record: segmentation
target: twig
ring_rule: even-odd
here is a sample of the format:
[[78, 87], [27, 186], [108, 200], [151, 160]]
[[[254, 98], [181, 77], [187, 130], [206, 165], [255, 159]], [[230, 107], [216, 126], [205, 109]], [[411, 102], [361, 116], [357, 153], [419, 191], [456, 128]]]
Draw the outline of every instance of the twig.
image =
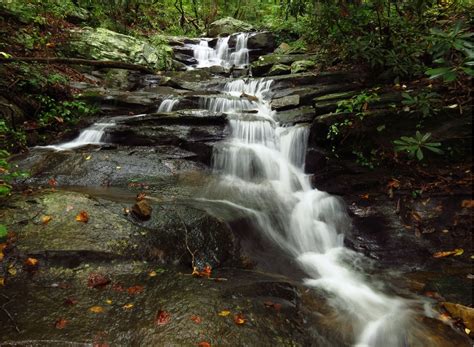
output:
[[192, 266], [193, 272], [195, 269], [195, 255], [197, 251], [196, 249], [193, 253], [191, 250], [188, 243], [188, 230], [186, 225], [179, 212], [177, 210], [176, 213], [184, 228], [185, 234], [185, 245], [187, 249], [191, 256], [192, 260]]
[[5, 295], [0, 293], [0, 295], [6, 299], [7, 301], [1, 307], [1, 308], [5, 313], [8, 317], [14, 326], [15, 330], [19, 333], [21, 333], [20, 329], [19, 328], [14, 319], [10, 313], [5, 307], [11, 300], [8, 296]]

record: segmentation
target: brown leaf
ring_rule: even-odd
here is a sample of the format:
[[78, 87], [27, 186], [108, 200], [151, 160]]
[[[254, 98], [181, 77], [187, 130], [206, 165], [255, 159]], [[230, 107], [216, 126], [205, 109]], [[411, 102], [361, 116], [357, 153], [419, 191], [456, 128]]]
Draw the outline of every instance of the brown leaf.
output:
[[0, 287], [4, 286], [5, 284], [5, 279], [4, 278], [0, 276]]
[[98, 288], [103, 287], [109, 284], [111, 281], [109, 278], [101, 274], [97, 273], [91, 273], [88, 278], [88, 281], [87, 286], [93, 288]]
[[465, 251], [461, 248], [459, 248], [449, 251], [442, 251], [434, 253], [433, 256], [435, 258], [441, 258], [453, 255], [454, 256], [459, 256], [463, 254], [464, 252]]
[[240, 313], [234, 316], [234, 320], [235, 324], [240, 325], [242, 325], [246, 323], [246, 320], [244, 316], [242, 316], [244, 315]]
[[55, 187], [57, 184], [57, 180], [54, 178], [52, 178], [48, 180], [48, 184], [52, 187]]
[[37, 259], [30, 257], [25, 260], [25, 265], [32, 267], [38, 266], [39, 262]]
[[117, 292], [124, 292], [126, 290], [121, 283], [116, 283], [112, 284], [112, 290], [116, 291]]
[[46, 216], [42, 216], [41, 219], [41, 223], [44, 225], [48, 224], [52, 219], [52, 217], [48, 215], [44, 215]]
[[155, 324], [158, 325], [164, 325], [168, 323], [169, 323], [170, 319], [171, 316], [169, 312], [163, 310], [159, 310], [156, 315], [155, 318]]
[[207, 342], [200, 342], [198, 345], [198, 347], [211, 347], [211, 344]]
[[0, 243], [0, 263], [3, 260], [4, 256], [4, 250], [7, 246], [6, 243]]
[[361, 197], [359, 198], [366, 200], [370, 199], [369, 198], [369, 194], [367, 193], [359, 196]]
[[474, 200], [463, 200], [461, 204], [461, 207], [464, 208], [474, 208]]
[[144, 200], [146, 197], [146, 193], [144, 192], [139, 192], [141, 193], [137, 194], [136, 199], [137, 202], [140, 201]]
[[142, 293], [144, 289], [144, 287], [143, 286], [135, 285], [136, 286], [129, 287], [127, 290], [128, 294], [132, 295]]
[[204, 269], [201, 271], [196, 267], [193, 268], [192, 276], [199, 277], [210, 278], [212, 271], [212, 270], [211, 266], [207, 265], [206, 265]]
[[265, 307], [270, 308], [272, 308], [276, 310], [276, 311], [280, 311], [281, 308], [281, 304], [277, 303], [274, 303], [270, 301], [265, 301], [264, 303]]
[[55, 325], [54, 323], [56, 329], [64, 329], [68, 323], [67, 319], [61, 318], [59, 319], [55, 322]]
[[202, 321], [201, 317], [200, 317], [196, 315], [192, 315], [191, 318], [191, 320], [197, 324], [200, 324]]
[[391, 179], [387, 184], [387, 188], [399, 188], [400, 186], [400, 181], [399, 181], [395, 179]]
[[89, 220], [89, 216], [87, 212], [85, 211], [81, 211], [75, 218], [76, 221], [84, 223], [88, 223]]

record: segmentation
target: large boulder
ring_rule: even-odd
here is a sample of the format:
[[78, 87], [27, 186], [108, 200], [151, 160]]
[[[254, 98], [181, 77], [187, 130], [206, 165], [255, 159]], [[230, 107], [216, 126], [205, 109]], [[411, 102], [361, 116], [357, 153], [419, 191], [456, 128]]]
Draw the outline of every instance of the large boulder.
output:
[[266, 31], [262, 32], [258, 32], [251, 35], [248, 40], [248, 48], [251, 49], [255, 50], [259, 50], [262, 52], [269, 52], [273, 51], [276, 45], [275, 38], [273, 34], [273, 33]]
[[227, 17], [218, 20], [210, 24], [208, 31], [208, 36], [212, 37], [223, 36], [227, 36], [239, 32], [248, 32], [256, 30], [251, 24], [241, 21], [231, 17]]
[[111, 60], [143, 65], [150, 67], [150, 68], [163, 70], [171, 67], [173, 54], [173, 50], [169, 46], [164, 44], [154, 45], [147, 41], [102, 28], [90, 28], [86, 27], [70, 32], [72, 33], [67, 50], [74, 55], [88, 59], [105, 60]]

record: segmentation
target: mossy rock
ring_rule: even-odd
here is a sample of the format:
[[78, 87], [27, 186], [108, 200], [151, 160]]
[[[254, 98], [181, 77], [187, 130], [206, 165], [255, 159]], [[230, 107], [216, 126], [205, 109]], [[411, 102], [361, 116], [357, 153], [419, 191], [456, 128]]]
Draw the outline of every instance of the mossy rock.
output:
[[73, 54], [87, 59], [119, 61], [147, 66], [153, 69], [166, 70], [172, 66], [173, 50], [168, 45], [162, 44], [154, 45], [146, 40], [133, 37], [102, 28], [84, 28], [72, 31], [72, 35], [67, 50]]
[[305, 72], [314, 68], [316, 64], [314, 61], [310, 60], [298, 60], [300, 61], [296, 61], [291, 64], [291, 73], [296, 73]]
[[267, 74], [269, 76], [274, 76], [288, 74], [291, 72], [291, 67], [287, 65], [283, 64], [275, 64], [270, 70]]
[[227, 17], [218, 20], [210, 24], [210, 26], [207, 34], [211, 37], [223, 36], [227, 36], [239, 32], [248, 32], [256, 30], [251, 24], [241, 21], [231, 17]]

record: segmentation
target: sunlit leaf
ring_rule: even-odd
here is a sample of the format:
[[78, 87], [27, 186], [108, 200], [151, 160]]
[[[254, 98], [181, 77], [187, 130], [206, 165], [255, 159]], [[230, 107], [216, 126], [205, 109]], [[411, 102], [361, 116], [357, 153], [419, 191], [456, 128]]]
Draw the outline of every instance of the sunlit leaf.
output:
[[124, 309], [129, 309], [133, 308], [134, 304], [130, 303], [128, 303], [124, 305], [123, 308]]
[[43, 225], [47, 225], [52, 219], [52, 216], [46, 215], [41, 217], [41, 222]]
[[234, 316], [234, 320], [235, 324], [240, 325], [242, 325], [246, 323], [246, 319], [244, 318], [243, 314], [240, 313]]
[[231, 312], [227, 310], [223, 310], [219, 312], [218, 315], [224, 317], [225, 317], [231, 314]]
[[39, 263], [38, 259], [30, 257], [28, 257], [25, 261], [25, 265], [32, 267], [34, 267], [38, 265]]
[[85, 211], [81, 211], [75, 218], [76, 221], [84, 223], [88, 223], [89, 220], [89, 216], [87, 212]]
[[435, 258], [441, 258], [449, 256], [459, 256], [463, 254], [464, 252], [465, 251], [461, 248], [459, 248], [449, 251], [442, 251], [434, 253], [433, 256]]
[[95, 313], [100, 313], [104, 312], [104, 308], [100, 306], [93, 306], [89, 308], [89, 311]]

